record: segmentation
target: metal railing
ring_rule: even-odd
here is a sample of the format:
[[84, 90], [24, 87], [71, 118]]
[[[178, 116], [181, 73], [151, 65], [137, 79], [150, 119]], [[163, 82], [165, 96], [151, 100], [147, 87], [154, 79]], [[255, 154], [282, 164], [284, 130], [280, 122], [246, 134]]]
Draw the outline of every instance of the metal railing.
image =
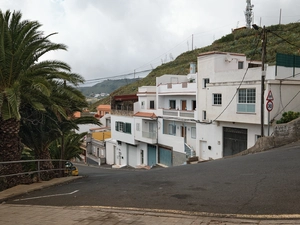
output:
[[[32, 170], [19, 173], [12, 174], [8, 174], [0, 175], [0, 178], [7, 177], [23, 175], [26, 175], [37, 174], [37, 180], [39, 183], [40, 179], [40, 175], [42, 172], [53, 171], [64, 171], [65, 169], [65, 162], [69, 161], [70, 160], [52, 159], [40, 159], [36, 160], [26, 160], [12, 161], [0, 162], [0, 167], [1, 165], [12, 164], [20, 164], [26, 163], [37, 162], [36, 169], [37, 170]], [[41, 162], [51, 162], [59, 162], [59, 165], [58, 163], [59, 168], [45, 169], [47, 170], [41, 169]], [[1, 169], [0, 171], [1, 173]]]

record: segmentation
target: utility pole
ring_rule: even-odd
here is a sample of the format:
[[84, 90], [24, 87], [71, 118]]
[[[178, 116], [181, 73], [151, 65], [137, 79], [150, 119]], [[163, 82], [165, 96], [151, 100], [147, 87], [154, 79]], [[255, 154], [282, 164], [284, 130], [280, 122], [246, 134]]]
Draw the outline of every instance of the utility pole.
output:
[[193, 33], [192, 35], [192, 52], [193, 50]]
[[262, 32], [262, 54], [261, 58], [262, 62], [262, 67], [261, 84], [261, 137], [264, 137], [264, 89], [265, 89], [264, 85], [266, 73], [265, 66], [266, 52], [267, 36], [267, 32], [264, 25]]

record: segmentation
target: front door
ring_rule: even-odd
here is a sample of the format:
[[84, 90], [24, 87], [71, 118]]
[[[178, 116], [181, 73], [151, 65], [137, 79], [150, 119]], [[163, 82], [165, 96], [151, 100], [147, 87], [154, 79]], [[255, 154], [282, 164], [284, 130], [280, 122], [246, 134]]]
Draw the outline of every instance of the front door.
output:
[[186, 110], [186, 100], [182, 100], [181, 103], [181, 110]]
[[184, 137], [184, 141], [186, 144], [186, 133], [187, 135], [186, 131], [186, 127], [185, 126], [181, 126], [181, 137]]
[[149, 143], [147, 148], [148, 156], [147, 154], [148, 158], [148, 164], [149, 166], [153, 166], [156, 165], [156, 146], [152, 145], [149, 145]]

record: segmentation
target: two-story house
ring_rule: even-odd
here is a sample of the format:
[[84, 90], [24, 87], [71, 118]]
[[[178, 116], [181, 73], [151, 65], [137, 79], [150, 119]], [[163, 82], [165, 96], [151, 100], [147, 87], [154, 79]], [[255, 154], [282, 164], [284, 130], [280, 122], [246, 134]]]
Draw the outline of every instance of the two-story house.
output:
[[[300, 111], [300, 107], [299, 102], [300, 98], [299, 91], [300, 79], [296, 75], [300, 70], [299, 68], [292, 68], [280, 66], [265, 66], [265, 71], [262, 71], [261, 62], [256, 62], [247, 60], [245, 54], [239, 54], [219, 52], [209, 52], [198, 55], [198, 76], [197, 112], [199, 120], [197, 124], [197, 150], [196, 154], [202, 159], [214, 159], [235, 154], [248, 148], [253, 146], [263, 130], [264, 136], [271, 135], [272, 131], [272, 122], [279, 119], [284, 111]], [[266, 107], [268, 95], [271, 93], [273, 108], [269, 113]], [[265, 75], [265, 81], [262, 87], [262, 75]]]

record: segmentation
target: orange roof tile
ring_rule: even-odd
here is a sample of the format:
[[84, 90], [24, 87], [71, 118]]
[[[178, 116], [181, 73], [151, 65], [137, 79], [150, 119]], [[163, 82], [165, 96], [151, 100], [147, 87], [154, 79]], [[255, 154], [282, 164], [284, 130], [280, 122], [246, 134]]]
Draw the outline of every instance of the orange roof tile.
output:
[[99, 110], [111, 110], [111, 106], [109, 105], [100, 105], [96, 108]]
[[134, 114], [134, 116], [143, 117], [156, 118], [157, 116], [156, 117], [155, 113], [140, 112], [138, 112]]
[[81, 112], [76, 112], [72, 115], [76, 118], [80, 118], [81, 116]]

